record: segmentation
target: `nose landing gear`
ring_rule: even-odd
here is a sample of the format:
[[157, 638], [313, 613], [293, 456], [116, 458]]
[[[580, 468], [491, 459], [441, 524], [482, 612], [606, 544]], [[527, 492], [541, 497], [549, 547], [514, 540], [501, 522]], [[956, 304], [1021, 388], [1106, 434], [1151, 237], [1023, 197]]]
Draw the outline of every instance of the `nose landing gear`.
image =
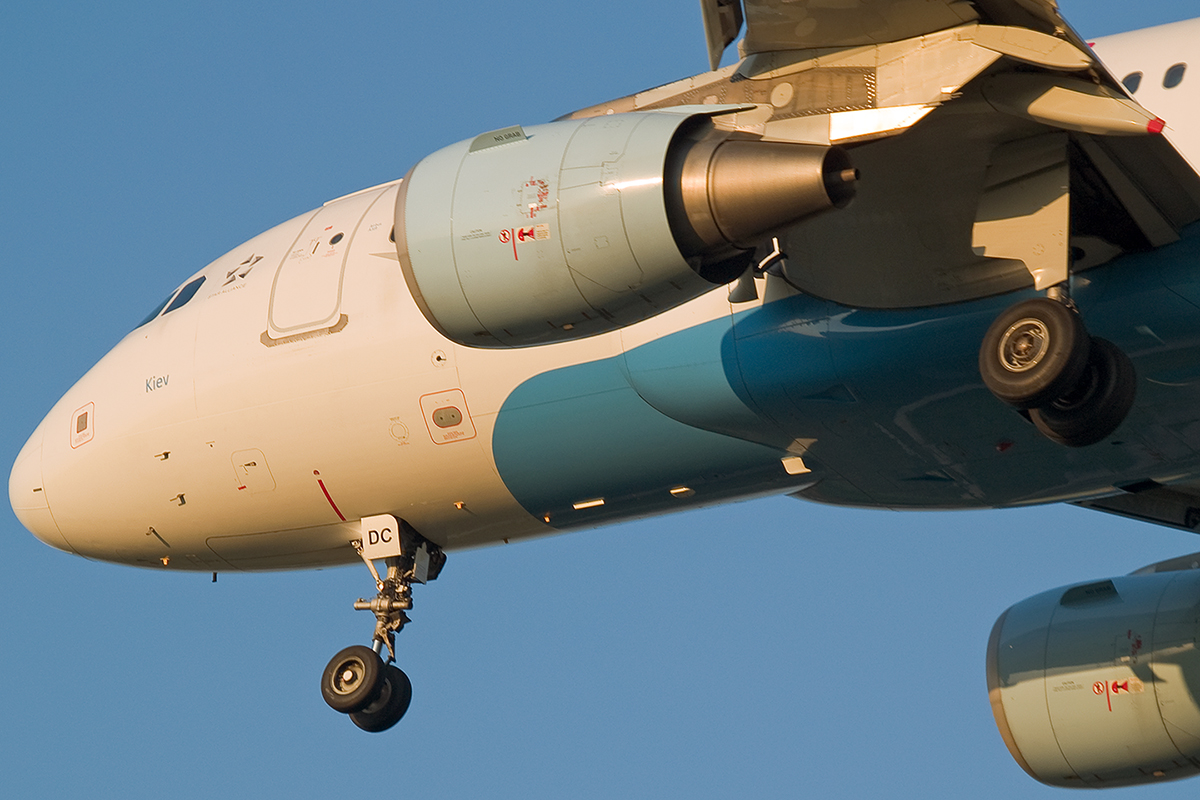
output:
[[394, 726], [405, 714], [410, 704], [412, 696], [412, 685], [407, 675], [395, 665], [390, 664], [385, 667], [379, 695], [376, 700], [361, 710], [349, 714], [351, 721], [360, 729], [370, 732], [382, 732]]
[[328, 705], [335, 710], [344, 713], [360, 712], [378, 697], [383, 677], [384, 665], [375, 651], [362, 645], [354, 645], [339, 652], [330, 660], [322, 676], [322, 693]]
[[1047, 438], [1069, 447], [1082, 447], [1097, 443], [1112, 434], [1123, 421], [1132, 407], [1136, 386], [1136, 374], [1129, 358], [1111, 342], [1089, 335], [1076, 309], [1062, 287], [1055, 287], [1050, 296], [1023, 301], [1004, 311], [989, 327], [979, 352], [979, 370], [986, 386], [999, 400], [1029, 413], [1029, 418]]
[[[321, 690], [326, 703], [336, 711], [347, 714], [356, 726], [369, 732], [382, 732], [392, 727], [404, 716], [411, 702], [412, 686], [408, 676], [395, 665], [395, 636], [410, 620], [406, 613], [412, 606], [411, 583], [423, 583], [437, 578], [446, 557], [440, 548], [422, 537], [406, 524], [386, 517], [363, 518], [364, 539], [351, 542], [376, 581], [377, 595], [369, 601], [361, 598], [354, 603], [355, 610], [371, 610], [377, 619], [371, 647], [356, 645], [343, 649], [330, 660], [322, 674]], [[386, 565], [386, 577], [381, 578], [372, 559], [382, 554]], [[388, 653], [386, 662], [380, 657], [385, 646]]]

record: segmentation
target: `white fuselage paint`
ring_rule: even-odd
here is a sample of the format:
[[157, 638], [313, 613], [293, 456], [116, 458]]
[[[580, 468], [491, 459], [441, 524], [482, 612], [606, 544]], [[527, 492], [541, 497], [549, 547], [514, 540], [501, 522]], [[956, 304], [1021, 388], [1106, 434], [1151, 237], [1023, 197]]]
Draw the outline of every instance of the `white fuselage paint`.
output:
[[[1134, 97], [1138, 102], [1168, 122], [1164, 133], [1194, 167], [1200, 167], [1200, 53], [1197, 44], [1200, 40], [1200, 18], [1096, 39], [1094, 49], [1104, 63], [1117, 78], [1123, 80], [1133, 73], [1142, 73], [1142, 78]], [[1164, 79], [1171, 67], [1181, 64], [1187, 66], [1183, 82], [1174, 88], [1164, 87]]]
[[[434, 331], [417, 308], [401, 274], [391, 234], [397, 186], [393, 185], [339, 199], [252, 239], [195, 274], [206, 280], [192, 301], [132, 331], [64, 395], [38, 427], [19, 456], [10, 481], [10, 498], [21, 521], [47, 543], [92, 558], [148, 566], [205, 570], [298, 568], [352, 562], [361, 516], [391, 512], [451, 550], [557, 531], [523, 509], [506, 489], [491, 458], [491, 435], [499, 406], [518, 384], [546, 370], [619, 355], [625, 339], [639, 343], [731, 312], [724, 289], [630, 329], [577, 342], [519, 350], [480, 350], [459, 346]], [[91, 439], [73, 447], [78, 409], [89, 406]], [[459, 405], [465, 420], [446, 429], [434, 412]], [[304, 280], [317, 288], [303, 295], [287, 284]]]
[[[556, 532], [559, 528], [524, 510], [503, 484], [492, 456], [491, 441], [497, 413], [512, 390], [530, 377], [556, 368], [617, 356], [625, 349], [733, 312], [725, 288], [625, 330], [574, 342], [516, 350], [484, 350], [457, 346], [431, 328], [413, 301], [397, 263], [392, 230], [397, 183], [339, 199], [258, 236], [196, 273], [206, 280], [193, 300], [130, 333], [64, 395], [41, 423], [19, 455], [10, 478], [10, 499], [21, 522], [47, 543], [83, 556], [144, 566], [206, 570], [299, 568], [352, 562], [360, 517], [388, 512], [402, 518], [449, 550]], [[1119, 77], [1140, 69], [1146, 75], [1135, 98], [1168, 121], [1168, 135], [1195, 164], [1200, 163], [1200, 131], [1194, 99], [1200, 91], [1200, 62], [1176, 89], [1163, 89], [1161, 75], [1196, 51], [1200, 20], [1103, 39], [1096, 49]], [[432, 417], [461, 397], [463, 420]]]

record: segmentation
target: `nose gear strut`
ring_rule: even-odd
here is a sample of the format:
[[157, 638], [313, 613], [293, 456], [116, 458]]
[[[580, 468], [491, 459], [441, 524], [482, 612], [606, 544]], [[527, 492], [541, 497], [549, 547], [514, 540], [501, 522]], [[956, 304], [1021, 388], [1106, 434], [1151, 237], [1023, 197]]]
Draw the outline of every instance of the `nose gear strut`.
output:
[[[371, 611], [377, 618], [371, 648], [356, 645], [339, 652], [328, 664], [322, 676], [322, 695], [333, 709], [347, 714], [358, 727], [371, 732], [380, 732], [394, 726], [407, 711], [411, 698], [411, 684], [406, 674], [396, 666], [395, 635], [411, 620], [406, 612], [412, 608], [412, 583], [423, 583], [436, 579], [447, 558], [440, 547], [424, 538], [405, 522], [384, 516], [363, 518], [363, 538], [350, 542], [375, 579], [378, 594], [370, 600], [359, 598], [354, 604], [354, 609]], [[374, 562], [381, 554], [387, 567], [382, 579]], [[385, 646], [388, 653], [385, 663], [381, 657]]]
[[376, 581], [377, 595], [371, 600], [360, 598], [354, 603], [354, 610], [371, 610], [377, 619], [371, 648], [380, 656], [385, 645], [388, 651], [388, 663], [395, 662], [395, 635], [411, 620], [405, 612], [412, 608], [411, 585], [413, 576], [411, 570], [405, 570], [402, 564], [402, 557], [386, 557], [385, 562], [387, 569], [386, 578], [381, 579], [373, 562], [364, 556], [361, 542], [354, 542], [355, 550], [363, 559]]

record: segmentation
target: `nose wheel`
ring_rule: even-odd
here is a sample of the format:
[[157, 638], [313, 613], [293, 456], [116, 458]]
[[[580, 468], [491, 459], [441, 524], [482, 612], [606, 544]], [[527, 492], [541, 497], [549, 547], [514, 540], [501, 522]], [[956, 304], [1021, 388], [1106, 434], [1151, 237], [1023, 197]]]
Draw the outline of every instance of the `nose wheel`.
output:
[[[396, 725], [407, 711], [412, 700], [412, 686], [409, 677], [396, 665], [395, 635], [411, 620], [405, 612], [412, 608], [411, 589], [413, 583], [424, 583], [437, 577], [445, 560], [445, 555], [438, 546], [422, 538], [407, 524], [393, 522], [398, 555], [385, 555], [386, 575], [381, 578], [371, 556], [376, 553], [362, 543], [368, 539], [366, 529], [380, 518], [366, 518], [364, 522], [364, 539], [351, 542], [375, 579], [378, 594], [370, 600], [360, 598], [354, 604], [355, 610], [369, 610], [376, 616], [376, 624], [371, 646], [353, 645], [338, 652], [327, 664], [321, 676], [321, 692], [326, 703], [334, 710], [347, 715], [356, 726], [368, 732], [382, 732]], [[386, 648], [386, 662], [381, 655]]]
[[396, 724], [404, 715], [408, 709], [412, 696], [412, 685], [407, 675], [400, 668], [389, 664], [384, 668], [378, 697], [364, 708], [349, 714], [351, 721], [361, 729], [373, 733], [387, 730]]
[[322, 676], [322, 694], [328, 705], [336, 711], [347, 714], [362, 711], [378, 699], [384, 679], [384, 665], [376, 651], [362, 645], [354, 645], [339, 652], [330, 660]]
[[1070, 447], [1083, 447], [1099, 442], [1115, 432], [1132, 407], [1136, 385], [1136, 374], [1129, 358], [1112, 343], [1089, 335], [1079, 315], [1061, 287], [1053, 296], [1030, 299], [1010, 307], [993, 322], [984, 337], [979, 354], [979, 370], [986, 386], [1000, 401], [1029, 413], [1029, 418], [1048, 439]]

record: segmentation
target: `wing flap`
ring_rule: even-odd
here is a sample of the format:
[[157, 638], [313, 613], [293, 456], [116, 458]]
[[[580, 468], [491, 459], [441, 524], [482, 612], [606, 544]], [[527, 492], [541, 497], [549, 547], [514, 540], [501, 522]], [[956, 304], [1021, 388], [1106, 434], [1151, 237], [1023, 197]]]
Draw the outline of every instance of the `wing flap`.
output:
[[853, 0], [846, 2], [831, 3], [821, 0], [744, 0], [747, 30], [743, 46], [744, 54], [785, 50], [848, 47], [879, 44], [907, 39], [950, 28], [979, 19], [974, 7], [964, 0]]
[[743, 14], [740, 0], [701, 0], [702, 15], [706, 36], [711, 70], [717, 71], [723, 52], [736, 38], [743, 24]]
[[1097, 499], [1076, 502], [1072, 505], [1195, 533], [1200, 526], [1200, 485], [1188, 484], [1177, 486], [1164, 486], [1148, 482], [1143, 485], [1129, 487], [1125, 493]]
[[743, 48], [744, 54], [786, 49], [832, 48], [882, 43], [912, 38], [975, 21], [993, 25], [1027, 29], [1061, 37], [1077, 48], [1086, 48], [1086, 44], [1063, 19], [1054, 0], [878, 0], [844, 0], [834, 3], [824, 0], [744, 0], [747, 31]]
[[1070, 71], [1086, 70], [1092, 66], [1093, 60], [1089, 51], [1082, 50], [1077, 44], [1030, 28], [1008, 25], [993, 25], [978, 25], [973, 38], [975, 43], [1018, 61], [1051, 69]]
[[[1076, 52], [1088, 52], [1088, 45], [1067, 23], [1060, 14], [1056, 0], [866, 0], [841, 0], [835, 3], [824, 0], [744, 0], [746, 32], [741, 48], [742, 56], [784, 50], [841, 48], [901, 41], [975, 22], [986, 25], [1051, 35]], [[740, 0], [702, 0], [706, 22], [706, 31], [712, 31], [707, 20], [719, 4], [727, 21], [721, 30], [728, 32], [734, 20], [732, 6], [738, 6], [737, 22], [721, 49], [733, 41], [741, 24]], [[1020, 36], [1010, 34], [1009, 41], [996, 40], [998, 52], [1019, 59], [1028, 42], [1022, 42]], [[709, 32], [710, 59], [717, 41], [723, 40]], [[1064, 49], [1059, 52], [1070, 61], [1078, 61], [1078, 56]], [[1048, 65], [1046, 61], [1034, 58], [1034, 63]], [[1060, 69], [1081, 69], [1063, 64]]]

